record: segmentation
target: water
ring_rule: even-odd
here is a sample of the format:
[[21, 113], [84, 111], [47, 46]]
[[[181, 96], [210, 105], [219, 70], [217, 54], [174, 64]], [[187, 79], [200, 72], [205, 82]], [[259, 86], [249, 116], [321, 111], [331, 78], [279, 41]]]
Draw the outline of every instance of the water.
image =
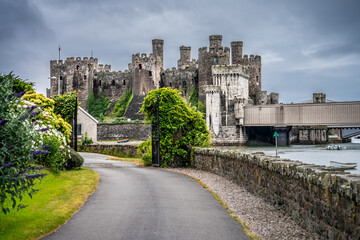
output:
[[[283, 146], [278, 148], [278, 154], [281, 158], [285, 158], [293, 160], [298, 160], [305, 163], [320, 165], [330, 166], [330, 161], [334, 161], [348, 163], [358, 163], [357, 169], [347, 170], [345, 171], [355, 174], [360, 174], [360, 144], [345, 143], [340, 146], [347, 149], [341, 150], [326, 150], [326, 145], [303, 145]], [[270, 147], [247, 147], [245, 152], [263, 152], [267, 155], [272, 156], [276, 156], [275, 149], [275, 145]], [[238, 147], [234, 149], [244, 151], [244, 147]], [[226, 147], [229, 148], [235, 148], [233, 147]]]

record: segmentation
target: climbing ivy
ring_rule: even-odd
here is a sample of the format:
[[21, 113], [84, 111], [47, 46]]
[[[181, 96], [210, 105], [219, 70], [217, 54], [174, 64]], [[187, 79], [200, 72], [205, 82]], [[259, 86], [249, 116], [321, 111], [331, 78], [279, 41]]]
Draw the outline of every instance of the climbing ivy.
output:
[[195, 107], [197, 111], [201, 112], [203, 115], [203, 117], [205, 117], [206, 111], [206, 106], [202, 102], [198, 100], [198, 88], [197, 90], [195, 86], [191, 89], [189, 100], [188, 99], [189, 104], [191, 107]]
[[133, 93], [132, 90], [130, 91], [126, 91], [125, 95], [120, 98], [116, 103], [114, 108], [111, 114], [112, 116], [117, 117], [122, 117], [125, 113], [133, 97]]
[[146, 116], [146, 120], [152, 122], [155, 117], [155, 110], [154, 106], [158, 95], [159, 97], [159, 118], [160, 140], [160, 151], [163, 167], [170, 166], [189, 166], [192, 161], [192, 146], [198, 146], [205, 147], [209, 146], [210, 135], [205, 122], [202, 118], [202, 114], [196, 111], [187, 105], [184, 99], [180, 97], [180, 91], [175, 89], [167, 88], [161, 88], [149, 92], [149, 93], [145, 99], [141, 110]]
[[95, 98], [95, 97], [93, 93], [90, 93], [87, 100], [88, 112], [93, 116], [98, 119], [103, 119], [106, 112], [109, 106], [109, 102], [110, 102], [109, 98], [106, 98], [104, 97], [102, 92], [100, 92], [98, 98]]

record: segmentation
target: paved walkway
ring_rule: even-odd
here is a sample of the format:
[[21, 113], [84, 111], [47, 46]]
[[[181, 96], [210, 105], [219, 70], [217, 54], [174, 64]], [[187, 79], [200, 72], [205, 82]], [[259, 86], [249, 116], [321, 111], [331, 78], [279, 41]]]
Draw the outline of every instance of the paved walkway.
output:
[[194, 180], [186, 176], [154, 168], [140, 168], [131, 163], [105, 160], [107, 156], [89, 153], [80, 153], [85, 159], [85, 166], [96, 170], [100, 175], [100, 181], [98, 189], [88, 200], [81, 210], [66, 224], [57, 231], [43, 239], [124, 239], [128, 240], [137, 239], [155, 240], [160, 239], [168, 240], [173, 239], [222, 240], [229, 239], [249, 239], [244, 233], [240, 224], [233, 219], [212, 195]]

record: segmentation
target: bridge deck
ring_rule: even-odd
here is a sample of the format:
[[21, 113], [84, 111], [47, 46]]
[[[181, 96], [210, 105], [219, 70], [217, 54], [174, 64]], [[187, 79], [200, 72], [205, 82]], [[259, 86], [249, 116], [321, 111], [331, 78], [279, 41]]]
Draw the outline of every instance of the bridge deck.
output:
[[335, 126], [349, 125], [348, 126], [360, 125], [360, 101], [355, 101], [353, 102], [342, 102], [320, 103], [315, 104], [311, 103], [305, 104], [282, 104], [258, 106], [258, 105], [245, 107], [245, 113], [244, 126], [312, 126], [316, 125], [321, 126], [326, 126], [330, 125]]

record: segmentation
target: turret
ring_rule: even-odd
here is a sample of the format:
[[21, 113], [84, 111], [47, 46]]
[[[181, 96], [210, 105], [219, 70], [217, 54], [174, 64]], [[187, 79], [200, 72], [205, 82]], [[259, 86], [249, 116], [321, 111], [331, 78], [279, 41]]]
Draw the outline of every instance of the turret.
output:
[[210, 44], [210, 49], [213, 48], [217, 48], [222, 46], [222, 35], [211, 35], [209, 36]]
[[243, 51], [243, 42], [241, 41], [234, 41], [232, 42], [231, 43], [231, 56], [232, 64], [239, 64], [241, 62]]
[[159, 56], [161, 58], [161, 62], [160, 65], [162, 69], [163, 67], [163, 52], [164, 40], [158, 39], [153, 39], [152, 42], [153, 54], [155, 57], [155, 58]]
[[182, 68], [183, 69], [187, 67], [189, 67], [191, 59], [191, 47], [187, 46], [180, 46], [180, 59], [178, 61], [178, 68]]

